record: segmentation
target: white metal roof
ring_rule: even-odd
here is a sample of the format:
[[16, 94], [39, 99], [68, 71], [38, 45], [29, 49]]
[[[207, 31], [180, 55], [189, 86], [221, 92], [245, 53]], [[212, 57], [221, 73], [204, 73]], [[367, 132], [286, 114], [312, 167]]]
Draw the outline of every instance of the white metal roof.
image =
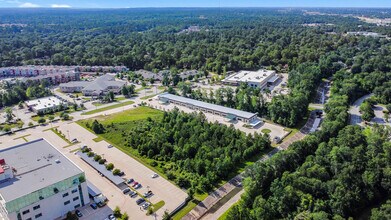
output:
[[226, 107], [214, 104], [212, 104], [192, 99], [167, 93], [163, 93], [157, 97], [176, 101], [204, 108], [228, 114], [236, 115], [236, 116], [248, 119], [254, 117], [252, 116], [256, 116], [256, 114], [244, 111]]

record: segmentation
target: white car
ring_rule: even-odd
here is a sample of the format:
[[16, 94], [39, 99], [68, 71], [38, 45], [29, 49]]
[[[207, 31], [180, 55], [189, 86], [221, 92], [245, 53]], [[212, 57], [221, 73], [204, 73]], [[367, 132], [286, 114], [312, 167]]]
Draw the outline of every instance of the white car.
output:
[[143, 209], [147, 209], [151, 204], [152, 203], [147, 202], [142, 205]]
[[151, 176], [151, 178], [157, 178], [158, 176], [158, 174], [157, 173], [153, 173]]

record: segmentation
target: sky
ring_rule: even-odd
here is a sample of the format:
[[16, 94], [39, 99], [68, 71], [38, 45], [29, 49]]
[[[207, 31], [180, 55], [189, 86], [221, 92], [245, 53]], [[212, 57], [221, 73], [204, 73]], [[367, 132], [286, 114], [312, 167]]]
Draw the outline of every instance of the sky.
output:
[[36, 7], [57, 8], [126, 8], [149, 7], [391, 7], [391, 0], [0, 0], [0, 7], [17, 7], [32, 8]]

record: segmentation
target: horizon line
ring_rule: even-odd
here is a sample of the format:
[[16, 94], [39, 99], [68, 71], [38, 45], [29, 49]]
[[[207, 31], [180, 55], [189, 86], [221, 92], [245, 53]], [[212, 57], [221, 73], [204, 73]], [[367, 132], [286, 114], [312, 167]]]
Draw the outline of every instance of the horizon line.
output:
[[391, 9], [391, 6], [343, 6], [339, 7], [331, 6], [185, 6], [179, 7], [171, 6], [149, 7], [49, 7], [51, 6], [45, 7], [4, 7], [0, 6], [0, 9], [21, 9], [25, 10], [26, 9], [30, 10], [33, 9], [44, 9], [63, 10], [67, 10], [90, 9], [170, 9], [168, 8], [175, 9], [187, 9], [191, 8], [198, 9], [217, 9], [224, 8], [228, 9], [233, 8], [252, 9], [269, 8], [294, 8], [298, 9], [303, 8], [317, 8], [328, 9], [326, 8], [333, 9], [350, 9], [348, 8], [357, 9]]

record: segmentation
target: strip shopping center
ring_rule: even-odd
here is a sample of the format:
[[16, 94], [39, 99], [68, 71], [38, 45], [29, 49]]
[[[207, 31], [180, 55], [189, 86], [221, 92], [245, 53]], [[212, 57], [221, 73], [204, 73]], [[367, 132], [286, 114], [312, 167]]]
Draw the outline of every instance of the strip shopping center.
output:
[[260, 124], [263, 121], [260, 121], [255, 113], [252, 113], [235, 109], [222, 106], [204, 102], [188, 98], [167, 93], [163, 93], [158, 96], [159, 101], [162, 103], [172, 103], [177, 105], [184, 106], [193, 110], [197, 110], [202, 112], [209, 113], [220, 116], [225, 117], [230, 120], [238, 120], [246, 123], [254, 127]]

